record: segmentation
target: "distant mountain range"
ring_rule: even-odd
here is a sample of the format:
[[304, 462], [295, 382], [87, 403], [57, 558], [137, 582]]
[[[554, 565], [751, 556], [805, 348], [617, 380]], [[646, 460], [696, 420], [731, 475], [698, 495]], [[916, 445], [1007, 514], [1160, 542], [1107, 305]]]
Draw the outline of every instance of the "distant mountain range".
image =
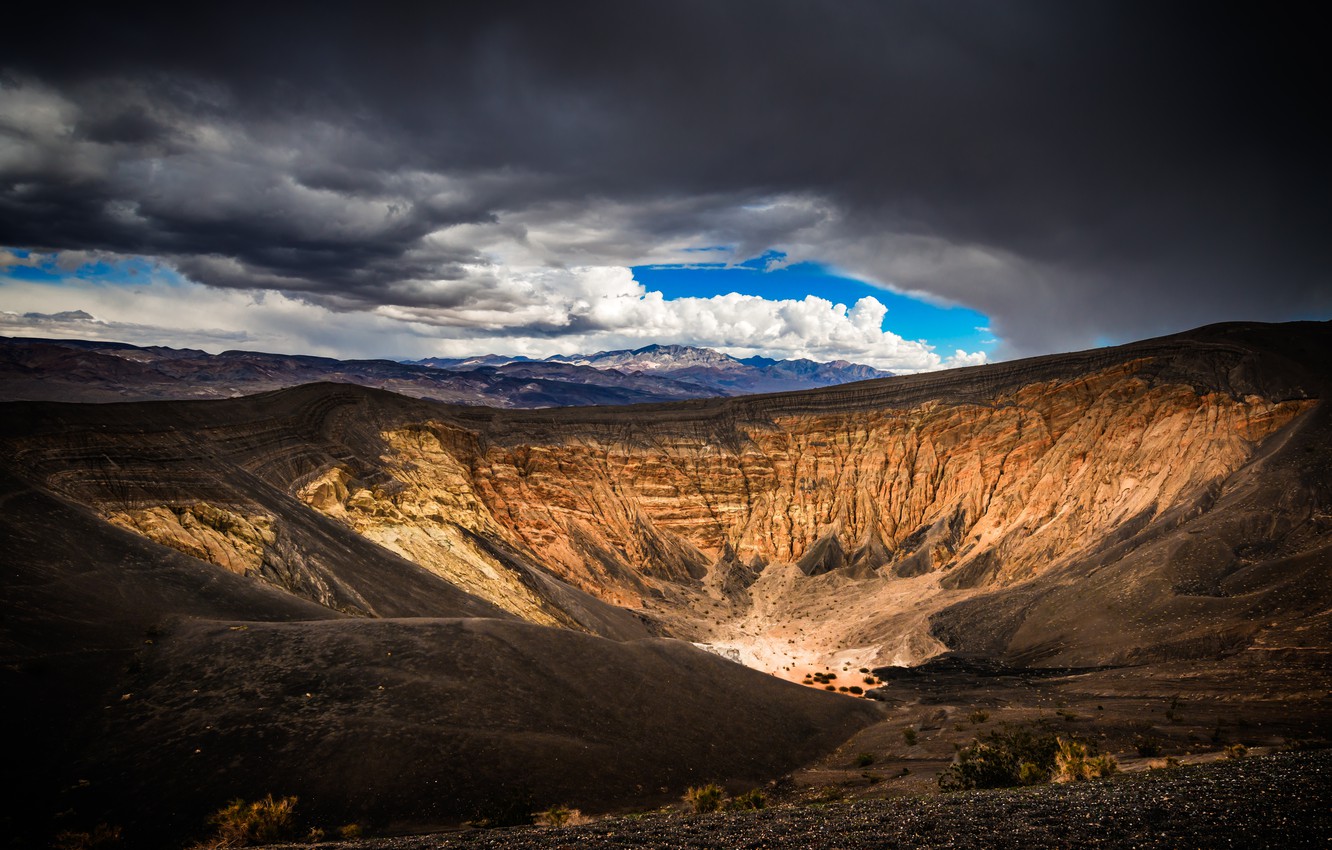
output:
[[663, 381], [651, 385], [654, 389], [682, 385], [687, 393], [679, 397], [694, 397], [693, 389], [704, 389], [706, 396], [728, 396], [742, 394], [799, 390], [892, 376], [891, 372], [842, 360], [821, 363], [807, 359], [777, 360], [762, 357], [738, 358], [710, 349], [686, 346], [653, 344], [641, 348], [598, 352], [594, 354], [557, 355], [541, 360], [493, 355], [456, 359], [430, 358], [410, 362], [452, 371], [465, 372], [492, 369], [504, 375], [571, 380], [569, 368], [592, 368], [602, 372], [615, 372], [630, 377]]
[[740, 359], [706, 348], [652, 345], [637, 349], [552, 357], [544, 360], [492, 355], [453, 359], [434, 358], [409, 362], [386, 360], [353, 360], [232, 350], [215, 355], [200, 350], [134, 346], [125, 343], [0, 337], [0, 400], [32, 400], [98, 402], [162, 399], [208, 399], [234, 397], [321, 381], [352, 383], [455, 404], [518, 408], [628, 404], [806, 389], [890, 376], [889, 372], [843, 361], [779, 360], [757, 357]]

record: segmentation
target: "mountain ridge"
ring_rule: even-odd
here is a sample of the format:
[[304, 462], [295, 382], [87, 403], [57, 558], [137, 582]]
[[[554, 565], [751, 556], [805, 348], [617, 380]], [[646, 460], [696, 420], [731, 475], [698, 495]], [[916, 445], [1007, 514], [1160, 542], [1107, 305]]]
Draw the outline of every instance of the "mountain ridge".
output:
[[613, 371], [640, 378], [648, 376], [665, 377], [690, 387], [700, 387], [720, 396], [804, 389], [892, 376], [891, 372], [843, 360], [819, 362], [806, 359], [780, 360], [759, 356], [739, 358], [712, 349], [681, 345], [650, 344], [639, 348], [601, 351], [594, 354], [555, 355], [542, 359], [488, 355], [471, 358], [428, 358], [409, 362], [440, 368], [463, 371], [491, 368], [539, 376], [553, 364], [595, 368], [604, 372]]
[[[339, 359], [314, 355], [266, 353], [234, 349], [213, 355], [198, 350], [95, 341], [0, 337], [0, 400], [59, 400], [99, 402], [142, 399], [225, 398], [324, 380], [348, 382], [451, 403], [506, 407], [545, 407], [625, 404], [816, 387], [881, 376], [879, 370], [842, 362], [776, 361], [758, 368], [712, 350], [673, 346], [649, 346], [634, 352], [604, 352], [589, 359], [578, 355], [537, 360], [486, 355], [471, 358], [400, 361], [385, 359]], [[642, 357], [639, 369], [617, 369], [595, 358], [628, 353]], [[653, 356], [661, 351], [692, 352], [674, 366]]]

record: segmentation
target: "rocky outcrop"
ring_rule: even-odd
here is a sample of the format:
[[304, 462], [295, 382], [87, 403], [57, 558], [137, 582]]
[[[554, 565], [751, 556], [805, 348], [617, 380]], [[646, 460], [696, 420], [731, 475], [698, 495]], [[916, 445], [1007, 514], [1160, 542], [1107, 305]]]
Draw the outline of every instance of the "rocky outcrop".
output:
[[272, 518], [261, 514], [245, 516], [201, 502], [189, 506], [160, 507], [113, 512], [106, 519], [113, 524], [139, 533], [153, 541], [238, 574], [257, 574], [276, 541]]

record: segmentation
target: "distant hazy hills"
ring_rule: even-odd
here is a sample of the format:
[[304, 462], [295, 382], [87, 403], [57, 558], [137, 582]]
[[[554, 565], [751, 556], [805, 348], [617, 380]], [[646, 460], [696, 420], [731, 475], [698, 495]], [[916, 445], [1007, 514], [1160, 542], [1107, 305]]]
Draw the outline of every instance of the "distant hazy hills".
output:
[[160, 399], [208, 399], [234, 397], [321, 381], [352, 383], [450, 403], [515, 408], [626, 404], [806, 389], [890, 376], [888, 372], [844, 361], [776, 360], [759, 357], [740, 359], [709, 349], [654, 345], [638, 349], [552, 357], [543, 361], [490, 355], [461, 359], [430, 359], [404, 363], [390, 360], [351, 360], [230, 350], [214, 356], [200, 350], [136, 346], [123, 343], [0, 337], [0, 399], [96, 402]]
[[491, 368], [504, 375], [578, 381], [582, 369], [588, 367], [604, 372], [613, 372], [645, 381], [644, 388], [672, 393], [678, 398], [799, 390], [892, 376], [890, 372], [842, 360], [822, 363], [806, 359], [778, 360], [762, 357], [738, 358], [710, 349], [676, 345], [653, 345], [631, 350], [602, 351], [595, 354], [557, 355], [541, 360], [491, 355], [481, 357], [452, 359], [432, 358], [411, 362], [454, 371], [475, 371]]

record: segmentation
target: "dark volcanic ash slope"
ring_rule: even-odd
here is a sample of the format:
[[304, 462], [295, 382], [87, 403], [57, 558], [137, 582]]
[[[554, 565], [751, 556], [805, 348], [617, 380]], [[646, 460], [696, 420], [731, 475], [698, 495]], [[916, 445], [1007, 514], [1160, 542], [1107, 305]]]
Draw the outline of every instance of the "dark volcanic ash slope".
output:
[[[36, 840], [64, 829], [87, 829], [100, 821], [119, 824], [139, 846], [166, 846], [200, 830], [208, 813], [234, 797], [297, 793], [305, 810], [333, 820], [424, 826], [457, 822], [494, 803], [548, 804], [577, 799], [593, 807], [673, 796], [701, 778], [749, 782], [771, 778], [824, 751], [879, 715], [872, 706], [791, 686], [676, 641], [655, 640], [639, 617], [588, 596], [533, 568], [507, 566], [518, 610], [567, 628], [532, 625], [310, 509], [282, 488], [330, 464], [383, 451], [376, 401], [396, 414], [438, 410], [388, 394], [325, 386], [236, 402], [126, 405], [13, 405], [3, 418], [0, 530], [5, 546], [0, 672], [7, 695], [3, 716], [26, 780], [10, 798], [6, 824], [11, 834]], [[165, 503], [179, 537], [171, 548], [104, 521], [107, 516]], [[718, 717], [716, 694], [724, 694], [737, 712]]]
[[[618, 643], [569, 631], [499, 620], [356, 620], [294, 623], [182, 623], [137, 656], [138, 667], [126, 683], [133, 696], [106, 709], [99, 739], [87, 751], [93, 785], [113, 783], [118, 800], [154, 800], [154, 811], [179, 813], [178, 828], [193, 829], [220, 802], [270, 789], [301, 797], [303, 816], [316, 823], [358, 822], [422, 830], [510, 809], [528, 813], [571, 801], [593, 811], [639, 802], [676, 800], [686, 786], [715, 780], [742, 786], [764, 782], [820, 755], [878, 716], [870, 704], [803, 689], [676, 641], [659, 639]], [[151, 826], [130, 815], [139, 831]]]

